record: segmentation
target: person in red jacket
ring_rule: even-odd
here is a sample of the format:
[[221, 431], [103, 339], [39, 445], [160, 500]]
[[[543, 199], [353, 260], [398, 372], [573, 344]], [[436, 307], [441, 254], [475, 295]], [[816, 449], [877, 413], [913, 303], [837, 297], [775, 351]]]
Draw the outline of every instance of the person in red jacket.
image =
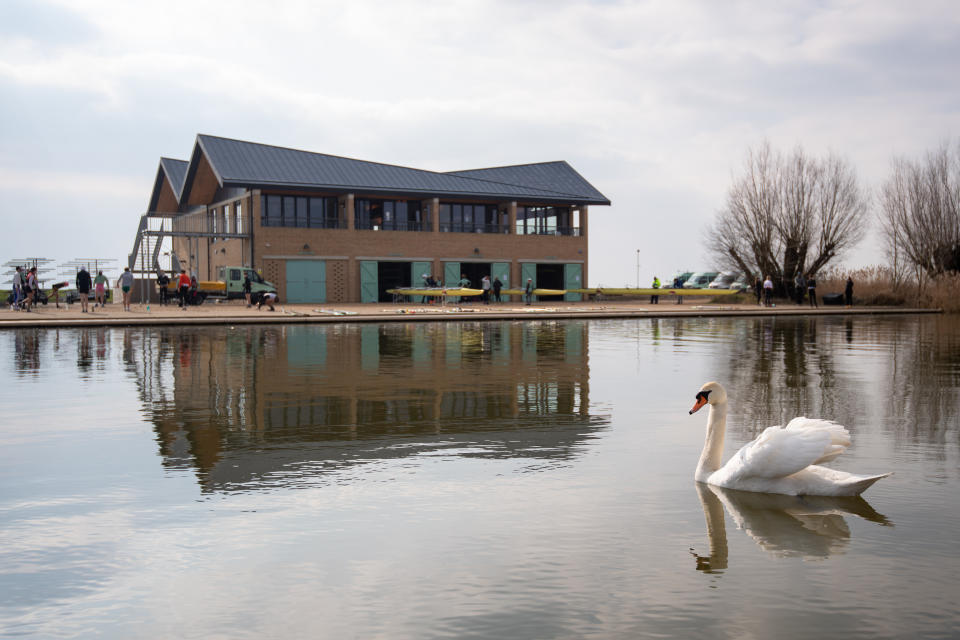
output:
[[187, 297], [191, 284], [191, 279], [189, 275], [187, 275], [186, 271], [182, 269], [178, 279], [178, 295], [180, 299], [180, 307], [186, 310]]

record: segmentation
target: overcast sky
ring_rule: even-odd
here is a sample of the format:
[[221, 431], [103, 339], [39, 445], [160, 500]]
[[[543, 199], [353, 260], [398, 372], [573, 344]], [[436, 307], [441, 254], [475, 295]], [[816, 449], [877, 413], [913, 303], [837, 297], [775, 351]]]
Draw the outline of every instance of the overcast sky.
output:
[[[716, 214], [748, 148], [765, 140], [784, 152], [799, 144], [812, 156], [834, 151], [850, 159], [865, 186], [875, 191], [885, 178], [894, 155], [917, 156], [960, 134], [960, 7], [952, 1], [639, 2], [489, 1], [216, 2], [168, 0], [161, 2], [1, 0], [0, 21], [0, 264], [21, 256], [126, 258], [149, 199], [160, 156], [188, 159], [197, 132], [438, 171], [565, 159], [614, 203], [591, 212], [589, 285], [635, 285], [638, 248], [641, 281], [708, 267], [702, 229]], [[852, 267], [882, 260], [874, 237], [843, 261]]]

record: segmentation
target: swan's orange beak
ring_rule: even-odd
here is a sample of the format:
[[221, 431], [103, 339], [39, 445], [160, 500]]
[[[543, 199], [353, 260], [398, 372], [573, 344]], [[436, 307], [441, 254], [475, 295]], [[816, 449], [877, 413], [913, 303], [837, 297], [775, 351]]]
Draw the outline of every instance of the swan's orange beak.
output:
[[691, 415], [696, 412], [700, 409], [707, 404], [708, 400], [707, 395], [703, 393], [698, 393], [696, 399], [696, 403], [689, 412], [690, 416]]

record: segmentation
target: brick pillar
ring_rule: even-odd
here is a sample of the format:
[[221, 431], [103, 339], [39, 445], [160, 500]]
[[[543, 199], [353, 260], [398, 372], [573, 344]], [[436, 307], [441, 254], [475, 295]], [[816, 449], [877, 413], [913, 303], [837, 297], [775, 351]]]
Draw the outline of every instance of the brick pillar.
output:
[[346, 228], [349, 230], [355, 230], [355, 218], [354, 193], [349, 193], [342, 196], [338, 199], [338, 206], [342, 207], [342, 211], [345, 216], [346, 224]]
[[[588, 242], [584, 239], [582, 242], [583, 250], [582, 248], [584, 260], [582, 270], [581, 279], [582, 277], [581, 287], [586, 288], [588, 285]], [[580, 236], [586, 239], [587, 229], [588, 206], [583, 204], [580, 208]], [[582, 299], [587, 299], [585, 295]]]
[[432, 231], [434, 233], [439, 233], [440, 229], [439, 214], [440, 207], [439, 202], [439, 198], [434, 197], [430, 201], [430, 216]]
[[[508, 223], [509, 227], [508, 234], [516, 234], [517, 222], [517, 205], [516, 201], [512, 201], [506, 204], [508, 215]], [[524, 283], [521, 280], [522, 272], [519, 263], [515, 259], [511, 260], [510, 275], [510, 281], [515, 288], [518, 284], [522, 287]]]

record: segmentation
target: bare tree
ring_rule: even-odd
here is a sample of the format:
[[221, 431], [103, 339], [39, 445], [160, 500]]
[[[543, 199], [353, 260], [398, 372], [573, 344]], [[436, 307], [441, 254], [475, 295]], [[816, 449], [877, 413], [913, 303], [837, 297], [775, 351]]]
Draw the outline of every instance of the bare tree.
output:
[[920, 274], [933, 278], [948, 272], [960, 272], [960, 142], [953, 149], [945, 142], [938, 150], [928, 153], [922, 161], [913, 161], [903, 158], [894, 159], [890, 175], [882, 188], [881, 226], [889, 258], [893, 261], [894, 272], [905, 267], [903, 262], [912, 267]]
[[713, 257], [722, 267], [742, 271], [750, 279], [770, 275], [781, 291], [792, 289], [793, 278], [798, 274], [819, 271], [864, 237], [868, 200], [851, 166], [833, 153], [821, 160], [809, 157], [799, 146], [787, 157], [773, 152], [767, 141], [756, 150], [748, 150], [743, 175], [735, 179], [728, 193], [727, 202], [708, 231], [708, 245]]

